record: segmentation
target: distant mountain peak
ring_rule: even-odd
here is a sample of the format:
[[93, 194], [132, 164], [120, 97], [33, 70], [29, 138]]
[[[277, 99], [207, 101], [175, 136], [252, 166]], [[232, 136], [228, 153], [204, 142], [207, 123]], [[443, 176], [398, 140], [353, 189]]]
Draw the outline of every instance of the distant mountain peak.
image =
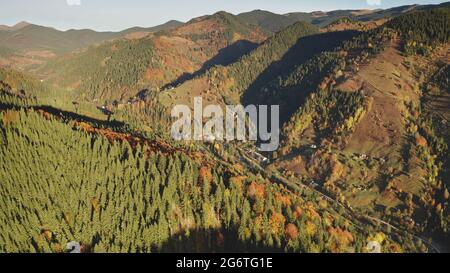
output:
[[16, 24], [11, 28], [13, 28], [17, 30], [18, 29], [20, 29], [29, 25], [31, 25], [31, 23], [24, 21], [22, 21]]
[[220, 11], [208, 17], [211, 18], [218, 18], [226, 21], [235, 20], [237, 17], [234, 15], [228, 12], [224, 11]]
[[183, 24], [185, 23], [177, 20], [170, 20], [166, 22], [165, 25], [170, 24]]
[[22, 21], [12, 26], [2, 25], [0, 25], [0, 30], [12, 31], [16, 31], [28, 26], [31, 25], [31, 24], [25, 21]]
[[241, 23], [245, 24], [245, 22], [240, 22], [240, 21], [237, 16], [231, 13], [224, 11], [219, 11], [215, 13], [210, 15], [206, 15], [194, 18], [187, 22], [186, 25], [192, 24], [198, 22], [206, 21], [211, 20], [219, 20], [224, 23], [228, 24], [232, 24], [234, 22], [238, 21]]
[[232, 14], [226, 11], [219, 11], [214, 14], [215, 15], [232, 15]]
[[273, 13], [269, 11], [261, 10], [255, 10], [248, 12], [239, 14], [238, 17], [246, 22], [260, 27], [266, 31], [274, 33], [279, 31], [292, 24], [296, 21], [286, 16], [278, 14]]

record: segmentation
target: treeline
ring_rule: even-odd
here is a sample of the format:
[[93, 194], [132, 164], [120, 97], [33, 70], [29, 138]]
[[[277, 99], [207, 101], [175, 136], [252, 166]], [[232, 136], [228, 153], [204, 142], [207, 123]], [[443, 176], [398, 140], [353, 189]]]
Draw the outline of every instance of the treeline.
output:
[[[290, 74], [275, 81], [263, 88], [261, 94], [267, 93], [267, 98], [274, 98], [275, 102], [281, 104], [285, 107], [283, 136], [286, 140], [284, 150], [288, 151], [297, 148], [299, 136], [313, 121], [318, 122], [321, 134], [326, 137], [334, 134], [335, 125], [344, 122], [356, 113], [364, 102], [364, 96], [359, 92], [352, 94], [347, 94], [334, 89], [335, 84], [344, 77], [345, 72], [356, 72], [361, 64], [369, 58], [376, 55], [383, 50], [385, 43], [389, 41], [395, 37], [395, 33], [388, 29], [380, 28], [356, 36], [352, 39], [345, 41], [339, 46], [332, 50], [324, 52], [315, 56], [306, 62], [297, 66]], [[313, 105], [319, 105], [318, 109]], [[353, 119], [352, 123], [357, 122]]]
[[400, 32], [404, 41], [404, 45], [403, 45], [405, 53], [409, 55], [414, 54], [420, 54], [424, 55], [430, 53], [433, 47], [438, 43], [448, 43], [450, 36], [450, 8], [443, 8], [427, 11], [422, 11], [409, 13], [395, 18], [386, 24], [386, 26], [394, 29]]
[[166, 107], [158, 101], [158, 96], [159, 92], [155, 90], [145, 90], [141, 92], [142, 97], [129, 103], [118, 103], [115, 108], [114, 113], [112, 116], [113, 119], [123, 121], [136, 129], [141, 130], [153, 136], [155, 135], [159, 135], [167, 139], [169, 138], [170, 130], [167, 128], [170, 128], [172, 124], [172, 120], [168, 113], [168, 111]]
[[428, 111], [424, 109], [424, 105], [417, 105], [412, 102], [406, 105], [411, 112], [407, 120], [407, 136], [409, 140], [408, 154], [409, 158], [405, 161], [410, 164], [409, 159], [415, 156], [419, 158], [426, 173], [425, 177], [427, 182], [423, 190], [420, 195], [419, 203], [426, 209], [426, 221], [423, 221], [423, 230], [433, 235], [441, 240], [446, 245], [450, 240], [450, 209], [449, 205], [450, 195], [449, 191], [450, 187], [449, 181], [450, 175], [450, 156], [449, 152], [450, 138], [448, 125], [442, 123], [442, 118], [432, 111]]
[[315, 93], [310, 94], [304, 105], [300, 108], [298, 112], [294, 114], [289, 122], [288, 121], [282, 131], [283, 141], [283, 147], [280, 154], [289, 154], [292, 150], [301, 146], [302, 134], [308, 127], [312, 126], [317, 134], [316, 138], [319, 145], [322, 140], [331, 138], [337, 144], [347, 135], [352, 131], [366, 110], [370, 101], [362, 92], [344, 92], [330, 88], [328, 89], [323, 89]]
[[[432, 195], [429, 199], [430, 203], [430, 210], [435, 210], [433, 215], [435, 216], [430, 225], [436, 233], [445, 235], [446, 242], [450, 242], [450, 214], [449, 204], [450, 196], [449, 192], [450, 186], [450, 125], [447, 120], [443, 117], [445, 110], [440, 110], [427, 106], [429, 100], [433, 100], [433, 95], [441, 96], [450, 91], [450, 65], [445, 65], [437, 70], [428, 80], [429, 82], [423, 86], [425, 96], [421, 105], [415, 108], [416, 111], [422, 113], [416, 121], [417, 126], [417, 130], [427, 141], [427, 149], [423, 153], [427, 153], [432, 155], [427, 164], [432, 171], [434, 178]], [[436, 173], [435, 169], [439, 170]]]

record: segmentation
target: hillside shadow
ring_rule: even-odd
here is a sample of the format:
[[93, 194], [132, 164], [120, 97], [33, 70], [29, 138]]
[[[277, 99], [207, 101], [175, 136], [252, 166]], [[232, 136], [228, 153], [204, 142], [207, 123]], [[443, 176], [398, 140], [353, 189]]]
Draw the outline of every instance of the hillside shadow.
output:
[[[281, 122], [285, 122], [300, 106], [308, 94], [307, 92], [303, 92], [297, 88], [293, 90], [283, 90], [275, 94], [269, 90], [262, 91], [263, 87], [268, 87], [269, 82], [276, 83], [274, 80], [282, 78], [290, 74], [299, 66], [322, 52], [330, 51], [341, 45], [343, 42], [351, 39], [361, 32], [351, 30], [345, 31], [324, 33], [303, 37], [298, 40], [295, 45], [291, 47], [283, 57], [278, 61], [273, 62], [270, 66], [265, 69], [244, 93], [241, 102], [244, 105], [254, 104], [255, 105], [267, 105], [280, 104], [280, 114]], [[314, 81], [309, 80], [309, 83], [313, 83], [318, 85], [320, 80], [322, 80], [324, 75], [315, 75]]]
[[210, 68], [214, 66], [219, 65], [226, 66], [237, 61], [241, 57], [245, 55], [254, 49], [259, 45], [247, 40], [240, 40], [220, 50], [218, 54], [203, 64], [203, 65], [200, 69], [193, 73], [184, 73], [174, 81], [164, 86], [163, 89], [168, 89], [166, 88], [177, 86], [202, 74], [206, 72]]
[[239, 239], [239, 232], [237, 226], [232, 226], [234, 227], [215, 229], [205, 229], [193, 230], [189, 232], [189, 235], [182, 234], [174, 235], [160, 247], [154, 249], [155, 252], [170, 253], [278, 253], [283, 252], [283, 247], [270, 247], [262, 242], [246, 241]]
[[81, 115], [76, 113], [55, 108], [51, 106], [46, 105], [34, 106], [26, 106], [26, 107], [10, 104], [0, 103], [0, 111], [13, 110], [17, 111], [21, 109], [32, 109], [35, 111], [42, 111], [48, 113], [57, 118], [64, 120], [72, 120], [76, 121], [89, 123], [99, 128], [103, 127], [112, 128], [125, 128], [126, 124], [122, 122], [115, 120], [103, 120], [97, 119], [87, 116]]

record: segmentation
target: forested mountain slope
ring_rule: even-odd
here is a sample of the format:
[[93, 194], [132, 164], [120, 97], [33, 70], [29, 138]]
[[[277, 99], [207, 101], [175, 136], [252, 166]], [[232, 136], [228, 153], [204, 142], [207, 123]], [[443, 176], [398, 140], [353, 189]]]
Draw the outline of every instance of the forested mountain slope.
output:
[[[229, 252], [265, 251], [310, 252], [364, 252], [368, 241], [379, 241], [387, 252], [426, 251], [426, 246], [421, 243], [415, 244], [405, 236], [361, 222], [353, 216], [337, 209], [334, 204], [317, 195], [308, 188], [289, 190], [263, 173], [257, 173], [233, 160], [233, 151], [216, 145], [213, 152], [182, 147], [172, 148], [160, 141], [129, 132], [126, 126], [118, 126], [116, 132], [107, 127], [96, 129], [94, 120], [66, 112], [59, 114], [40, 109], [32, 99], [19, 97], [0, 91], [0, 176], [2, 180], [0, 209], [0, 252], [64, 252], [65, 246], [70, 241], [80, 242], [83, 252]], [[227, 154], [227, 162], [219, 158]]]
[[[448, 56], [449, 20], [449, 8], [424, 12], [416, 12], [399, 17], [386, 24], [385, 28], [360, 41], [360, 45], [369, 46], [355, 57], [354, 47], [349, 44], [345, 47], [344, 61], [336, 67], [326, 81], [316, 86], [317, 90], [308, 96], [304, 103], [286, 124], [283, 130], [284, 143], [275, 165], [291, 174], [317, 183], [322, 189], [356, 210], [381, 218], [395, 225], [448, 242], [449, 221], [448, 200], [448, 155], [447, 148], [450, 142], [448, 136], [443, 133], [446, 125], [433, 120], [433, 110], [423, 111], [424, 92], [421, 88], [436, 75], [431, 69], [445, 72], [445, 68], [439, 69], [443, 63], [448, 65], [449, 59], [435, 56]], [[429, 64], [427, 69], [420, 68], [425, 59]], [[439, 102], [441, 106], [446, 103], [445, 99]]]
[[298, 21], [307, 21], [305, 20], [299, 20], [286, 16], [262, 10], [256, 10], [250, 12], [242, 13], [238, 15], [239, 18], [249, 23], [250, 24], [258, 26], [267, 31], [273, 33], [275, 33], [282, 30]]
[[30, 51], [48, 50], [54, 53], [62, 53], [84, 48], [97, 43], [107, 40], [120, 37], [133, 32], [155, 32], [167, 30], [181, 25], [184, 23], [173, 20], [158, 26], [148, 28], [138, 27], [127, 29], [120, 32], [99, 32], [87, 29], [76, 30], [72, 29], [65, 31], [61, 31], [53, 28], [22, 22], [12, 27], [3, 26], [0, 30], [0, 44], [4, 47], [14, 50], [21, 51], [29, 50]]
[[55, 59], [38, 71], [47, 80], [60, 86], [78, 90], [87, 97], [103, 100], [108, 99], [121, 99], [135, 95], [143, 88], [159, 89], [188, 77], [192, 74], [216, 64], [228, 64], [255, 47], [267, 37], [260, 29], [247, 25], [234, 16], [223, 11], [213, 15], [194, 19], [185, 24], [167, 31], [158, 32], [148, 37], [137, 39], [121, 39], [91, 47], [83, 52], [71, 54]]
[[[318, 52], [312, 51], [308, 54], [304, 46], [308, 40], [323, 37], [322, 44], [329, 39], [339, 37], [337, 33], [315, 34], [311, 26], [300, 23], [287, 28], [235, 63], [225, 67], [217, 67], [169, 92], [161, 94], [161, 101], [169, 105], [173, 103], [192, 103], [191, 97], [200, 95], [209, 103], [279, 104], [284, 125], [282, 131], [283, 141], [282, 148], [272, 155], [275, 162], [273, 166], [298, 179], [317, 186], [353, 210], [363, 212], [413, 232], [448, 241], [448, 229], [449, 223], [447, 170], [448, 156], [446, 148], [449, 143], [448, 137], [439, 132], [446, 131], [429, 121], [426, 113], [421, 111], [422, 87], [427, 80], [414, 69], [421, 62], [411, 58], [419, 56], [432, 60], [436, 50], [448, 48], [450, 13], [448, 8], [425, 11], [416, 11], [398, 17], [375, 29], [362, 33], [338, 32], [342, 39]], [[449, 58], [436, 59], [436, 66], [440, 66]], [[443, 108], [447, 100], [443, 96], [438, 102]]]

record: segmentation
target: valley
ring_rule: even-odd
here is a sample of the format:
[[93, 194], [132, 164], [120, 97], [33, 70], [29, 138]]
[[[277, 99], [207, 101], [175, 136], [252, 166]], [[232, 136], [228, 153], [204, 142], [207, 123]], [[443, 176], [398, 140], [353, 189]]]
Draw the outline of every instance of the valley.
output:
[[[82, 252], [132, 253], [171, 252], [219, 252], [368, 253], [370, 243], [379, 243], [383, 253], [437, 253], [449, 251], [450, 237], [450, 122], [450, 10], [448, 2], [437, 5], [418, 5], [376, 10], [344, 10], [324, 12], [278, 14], [260, 10], [234, 15], [224, 11], [191, 19], [185, 23], [173, 20], [152, 28], [137, 27], [118, 32], [98, 32], [91, 30], [71, 30], [65, 31], [24, 23], [11, 27], [0, 25], [0, 252], [65, 252], [66, 242], [80, 242]], [[280, 105], [280, 148], [272, 152], [259, 152], [256, 147], [264, 141], [175, 141], [171, 135], [171, 110], [176, 104], [193, 108], [194, 97], [202, 97], [203, 105]]]

